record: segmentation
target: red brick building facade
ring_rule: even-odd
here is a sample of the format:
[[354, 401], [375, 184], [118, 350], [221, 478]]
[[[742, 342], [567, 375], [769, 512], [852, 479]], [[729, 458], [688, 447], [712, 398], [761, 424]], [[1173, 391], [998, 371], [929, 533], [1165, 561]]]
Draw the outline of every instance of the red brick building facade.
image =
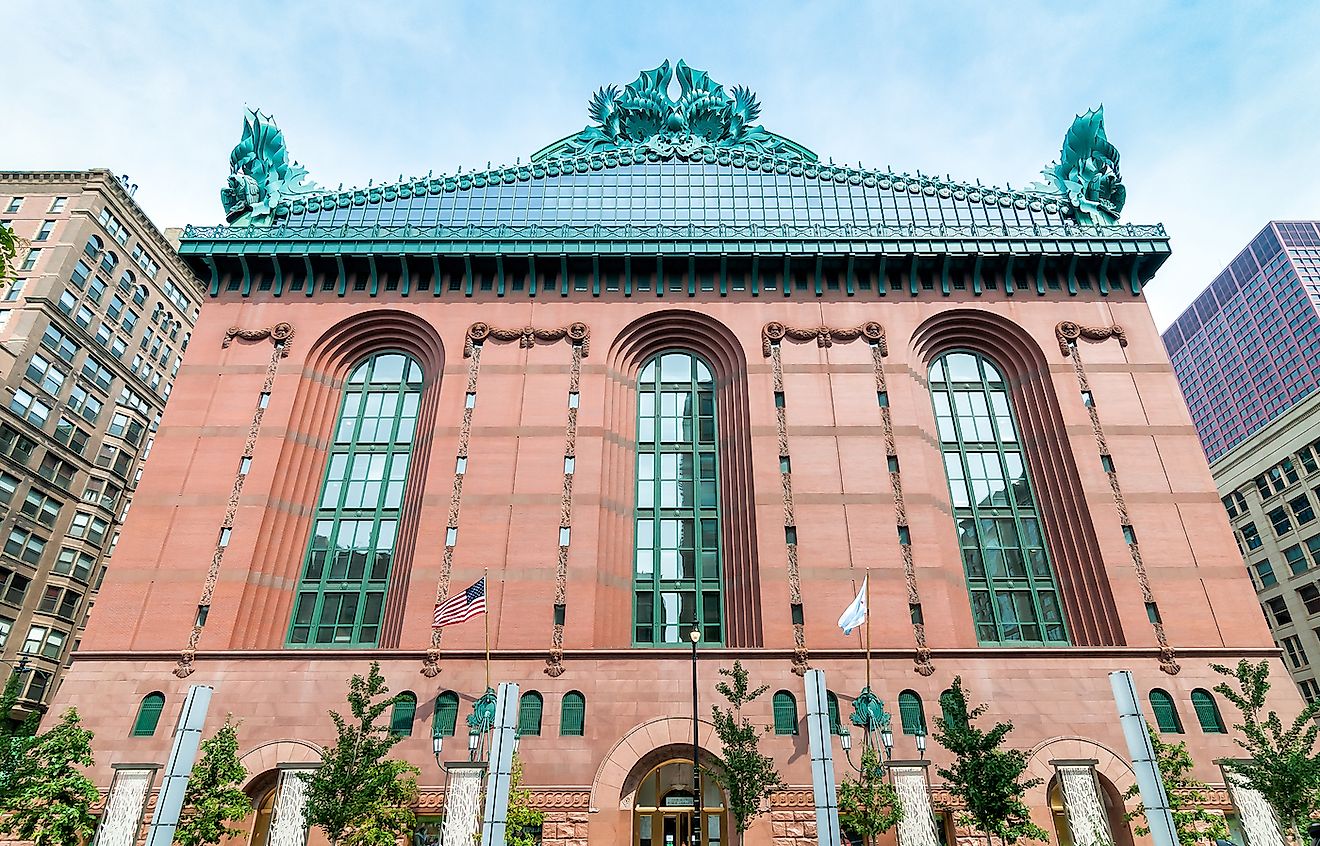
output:
[[[460, 719], [486, 687], [480, 619], [431, 635], [433, 604], [487, 574], [492, 677], [539, 694], [543, 715], [519, 746], [548, 843], [664, 843], [662, 811], [644, 823], [648, 774], [691, 749], [688, 611], [701, 607], [700, 701], [707, 718], [719, 669], [739, 658], [769, 691], [752, 717], [771, 726], [773, 693], [789, 692], [801, 724], [804, 668], [822, 668], [845, 710], [867, 678], [860, 632], [846, 638], [834, 623], [870, 571], [874, 689], [895, 715], [895, 759], [918, 757], [907, 722], [931, 719], [955, 675], [999, 718], [1010, 718], [1042, 784], [1029, 797], [1039, 824], [1068, 843], [1066, 816], [1051, 813], [1058, 761], [1094, 761], [1115, 843], [1132, 843], [1118, 797], [1133, 783], [1106, 673], [1130, 668], [1144, 697], [1171, 703], [1203, 779], [1223, 784], [1213, 761], [1236, 754], [1231, 735], [1206, 722], [1204, 696], [1218, 681], [1209, 664], [1276, 657], [1142, 290], [1169, 251], [1161, 228], [1096, 223], [1061, 199], [827, 166], [783, 147], [762, 154], [715, 144], [676, 152], [655, 142], [633, 148], [554, 151], [521, 168], [358, 191], [294, 196], [263, 225], [255, 212], [227, 228], [188, 231], [182, 250], [211, 286], [90, 627], [54, 706], [78, 705], [96, 735], [97, 783], [168, 756], [172, 723], [191, 683], [215, 686], [208, 726], [235, 715], [259, 813], [253, 843], [265, 841], [280, 766], [315, 762], [351, 676], [378, 660], [392, 690], [416, 695], [416, 728], [396, 749], [423, 772], [420, 814], [439, 814], [445, 778], [430, 753], [432, 716], [457, 694]], [[344, 549], [345, 508], [327, 510], [345, 418], [378, 377], [395, 385], [411, 437], [362, 435], [392, 411], [359, 412], [353, 454], [407, 455], [406, 470], [364, 477], [382, 491], [372, 541], [356, 545], [369, 570], [353, 612], [325, 581], [313, 536], [339, 531], [328, 561]], [[667, 199], [666, 180], [706, 180], [705, 209], [745, 189], [757, 172], [762, 210], [772, 176], [796, 181], [817, 224], [697, 223], [693, 192], [675, 223], [634, 224], [612, 197]], [[747, 844], [806, 843], [815, 837], [806, 731], [764, 738], [790, 786], [746, 834]], [[515, 218], [519, 186], [555, 185], [596, 199], [581, 220], [505, 220], [492, 186], [508, 186]], [[875, 208], [921, 219], [832, 221], [810, 197], [897, 197]], [[978, 358], [988, 409], [941, 422], [939, 396], [980, 391], [953, 371]], [[996, 451], [1011, 470], [1007, 487], [951, 489], [949, 473], [975, 475]], [[672, 413], [664, 353], [693, 355], [687, 405]], [[638, 456], [695, 443], [672, 503], [663, 463]], [[694, 499], [696, 512], [675, 541], [655, 526]], [[140, 737], [140, 704], [163, 695], [163, 725]], [[969, 446], [978, 420], [994, 417], [999, 447]], [[1018, 541], [992, 533], [993, 508], [1017, 520]], [[468, 221], [438, 220], [448, 196], [468, 205]], [[1020, 218], [943, 222], [973, 207]], [[478, 188], [498, 220], [476, 221]], [[1294, 709], [1296, 692], [1280, 684], [1277, 707]], [[702, 722], [704, 751], [719, 753], [710, 725]], [[948, 797], [931, 770], [936, 810]], [[461, 735], [442, 757], [462, 758]]]

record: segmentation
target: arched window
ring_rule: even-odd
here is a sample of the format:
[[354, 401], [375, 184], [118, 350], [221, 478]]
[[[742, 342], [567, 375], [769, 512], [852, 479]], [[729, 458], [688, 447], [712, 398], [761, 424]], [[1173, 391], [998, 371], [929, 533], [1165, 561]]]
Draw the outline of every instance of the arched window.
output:
[[535, 691], [527, 691], [520, 698], [518, 717], [518, 736], [539, 736], [541, 732], [543, 701], [542, 695]]
[[1170, 694], [1159, 688], [1151, 689], [1149, 697], [1158, 732], [1165, 734], [1182, 734], [1183, 730], [1174, 701]]
[[134, 303], [139, 306], [144, 305], [149, 295], [148, 290], [145, 285], [140, 285], [134, 290], [132, 298]]
[[88, 240], [83, 250], [87, 256], [94, 259], [100, 254], [104, 247], [102, 240], [97, 235], [92, 235]]
[[437, 695], [433, 720], [433, 736], [451, 737], [455, 735], [459, 708], [459, 698], [457, 693], [453, 691], [445, 691]]
[[689, 632], [698, 626], [703, 643], [719, 644], [723, 641], [721, 567], [715, 409], [715, 383], [708, 365], [692, 353], [677, 351], [656, 355], [642, 368], [638, 383], [637, 485], [635, 523], [634, 642], [638, 645], [687, 644]]
[[585, 720], [585, 698], [583, 694], [577, 691], [570, 691], [562, 697], [561, 708], [560, 736], [583, 736]]
[[1022, 446], [1019, 441], [1007, 384], [999, 369], [988, 359], [972, 352], [958, 351], [942, 354], [930, 368], [930, 386], [978, 640], [984, 644], [1056, 644], [1069, 642]]
[[827, 691], [826, 699], [829, 724], [829, 729], [832, 734], [839, 735], [843, 733], [839, 703], [837, 695], [831, 691]]
[[773, 695], [774, 732], [778, 735], [797, 735], [798, 718], [796, 702], [795, 698], [791, 692], [782, 689]]
[[164, 695], [159, 692], [151, 692], [142, 699], [132, 731], [132, 736], [139, 737], [149, 737], [154, 735], [158, 725], [165, 701]]
[[134, 274], [129, 270], [125, 270], [119, 279], [118, 286], [124, 290], [130, 290], [135, 281]]
[[1214, 697], [1209, 691], [1202, 689], [1195, 689], [1191, 694], [1191, 700], [1201, 728], [1204, 733], [1226, 733], [1226, 728]]
[[101, 257], [100, 263], [100, 267], [109, 277], [118, 262], [118, 256], [112, 251], [104, 251]]
[[911, 690], [905, 690], [900, 693], [898, 699], [900, 717], [903, 735], [914, 735], [927, 733], [926, 723], [922, 701], [920, 695]]
[[395, 697], [391, 718], [390, 732], [394, 735], [400, 737], [408, 737], [412, 734], [417, 702], [416, 695], [409, 691], [403, 691]]
[[354, 367], [347, 381], [332, 440], [328, 462], [288, 637], [288, 645], [324, 647], [374, 646], [378, 643], [385, 596], [389, 582], [422, 387], [422, 370], [414, 359], [400, 352], [379, 352]]
[[941, 713], [946, 725], [957, 726], [963, 722], [961, 713], [952, 689], [947, 689], [941, 693], [939, 701], [941, 709]]

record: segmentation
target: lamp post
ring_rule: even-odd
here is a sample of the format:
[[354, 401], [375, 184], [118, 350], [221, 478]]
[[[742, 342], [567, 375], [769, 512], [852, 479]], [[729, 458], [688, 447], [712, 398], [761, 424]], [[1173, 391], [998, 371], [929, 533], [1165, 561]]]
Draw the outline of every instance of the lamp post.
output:
[[702, 830], [702, 800], [699, 770], [699, 754], [698, 731], [699, 727], [697, 675], [697, 648], [700, 637], [700, 632], [695, 622], [689, 636], [692, 646], [692, 695], [693, 705], [692, 750], [693, 821], [690, 836], [692, 846], [700, 846]]

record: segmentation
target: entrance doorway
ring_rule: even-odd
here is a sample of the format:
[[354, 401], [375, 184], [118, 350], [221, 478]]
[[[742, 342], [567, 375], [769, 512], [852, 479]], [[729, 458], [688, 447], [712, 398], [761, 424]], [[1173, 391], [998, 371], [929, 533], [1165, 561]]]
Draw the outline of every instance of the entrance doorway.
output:
[[[637, 791], [634, 807], [633, 846], [691, 846], [693, 829], [696, 824], [694, 797], [692, 791], [692, 765], [690, 760], [669, 760], [652, 769], [642, 781]], [[700, 846], [722, 846], [727, 836], [727, 813], [723, 793], [710, 777], [703, 777]]]

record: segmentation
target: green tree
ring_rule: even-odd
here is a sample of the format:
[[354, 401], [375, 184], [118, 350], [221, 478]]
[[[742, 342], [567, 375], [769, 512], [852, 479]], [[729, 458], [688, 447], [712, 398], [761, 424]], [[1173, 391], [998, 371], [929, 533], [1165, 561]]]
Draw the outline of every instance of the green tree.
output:
[[740, 835], [745, 832], [753, 820], [762, 813], [765, 800], [777, 790], [783, 789], [784, 784], [776, 770], [773, 759], [759, 752], [760, 737], [770, 727], [759, 728], [742, 715], [742, 708], [768, 690], [768, 684], [750, 690], [748, 671], [736, 660], [732, 669], [722, 668], [718, 672], [733, 682], [719, 682], [715, 688], [729, 703], [730, 707], [711, 706], [715, 731], [723, 746], [723, 755], [716, 759], [717, 766], [711, 775], [728, 793], [728, 808], [734, 818], [736, 828]]
[[0, 818], [4, 815], [6, 799], [14, 795], [11, 785], [17, 778], [21, 766], [27, 762], [27, 751], [34, 741], [40, 714], [31, 713], [21, 720], [14, 720], [11, 715], [17, 703], [22, 682], [22, 675], [17, 672], [11, 672], [0, 695]]
[[94, 833], [95, 820], [90, 807], [100, 799], [96, 787], [79, 769], [94, 764], [90, 744], [93, 733], [81, 727], [76, 708], [69, 708], [53, 728], [25, 741], [21, 756], [9, 777], [0, 804], [0, 829], [17, 840], [28, 841], [35, 846], [69, 846], [83, 841]]
[[1013, 727], [1011, 722], [999, 722], [986, 732], [972, 724], [987, 712], [985, 703], [969, 709], [967, 696], [960, 677], [956, 677], [950, 690], [940, 698], [944, 714], [936, 718], [935, 739], [955, 757], [951, 767], [937, 769], [952, 794], [963, 801], [966, 809], [965, 821], [986, 834], [996, 836], [1005, 844], [1012, 844], [1021, 839], [1048, 841], [1048, 833], [1030, 821], [1030, 812], [1023, 798], [1026, 792], [1042, 783], [1040, 779], [1022, 779], [1027, 767], [1026, 755], [1020, 750], [1001, 747]]
[[[1147, 728], [1170, 807], [1175, 829], [1181, 846], [1195, 846], [1202, 843], [1213, 845], [1217, 839], [1229, 839], [1229, 833], [1223, 815], [1207, 811], [1204, 806], [1208, 801], [1208, 785], [1192, 776], [1193, 763], [1184, 741], [1173, 744], [1163, 742], [1157, 732], [1147, 722]], [[1125, 815], [1126, 821], [1143, 820], [1135, 829], [1136, 834], [1144, 837], [1150, 834], [1149, 824], [1145, 820], [1145, 805], [1138, 804], [1137, 809]], [[1125, 794], [1125, 800], [1139, 798], [1140, 790], [1138, 785], [1133, 785]]]
[[306, 824], [322, 827], [333, 846], [393, 846], [399, 837], [412, 837], [416, 817], [411, 809], [417, 795], [417, 768], [386, 756], [402, 736], [391, 733], [388, 719], [381, 718], [394, 704], [377, 663], [373, 661], [367, 676], [354, 675], [349, 682], [349, 717], [330, 712], [338, 737], [333, 745], [322, 750], [321, 766], [311, 774], [302, 776], [308, 784], [305, 813]]
[[18, 240], [13, 231], [6, 226], [0, 224], [0, 287], [10, 280], [17, 256]]
[[862, 836], [867, 846], [872, 846], [878, 836], [890, 830], [902, 820], [903, 809], [895, 788], [884, 779], [884, 771], [878, 751], [866, 745], [862, 752], [861, 771], [857, 780], [847, 779], [840, 784], [838, 790], [838, 811], [840, 822], [849, 832]]
[[251, 802], [240, 786], [248, 774], [238, 758], [237, 724], [232, 721], [232, 715], [227, 715], [225, 722], [215, 735], [202, 742], [200, 749], [201, 757], [192, 770], [185, 795], [183, 811], [175, 835], [175, 842], [181, 846], [210, 846], [218, 843], [226, 835], [242, 836], [243, 830], [226, 825], [244, 819], [252, 810]]
[[1247, 752], [1247, 759], [1224, 762], [1225, 768], [1237, 774], [1258, 791], [1275, 812], [1281, 824], [1298, 843], [1304, 842], [1301, 833], [1310, 817], [1320, 806], [1320, 756], [1316, 755], [1315, 747], [1320, 727], [1314, 720], [1320, 712], [1320, 702], [1310, 704], [1301, 711], [1286, 729], [1276, 711], [1264, 712], [1267, 692], [1270, 688], [1268, 662], [1263, 660], [1256, 665], [1242, 658], [1234, 669], [1212, 664], [1212, 669], [1236, 682], [1236, 689], [1225, 681], [1214, 688], [1242, 713], [1242, 723], [1233, 727], [1244, 736], [1235, 742]]
[[506, 830], [505, 841], [508, 846], [536, 846], [538, 841], [536, 834], [544, 821], [545, 813], [532, 805], [530, 791], [522, 786], [523, 772], [521, 759], [515, 754], [513, 760], [510, 780], [508, 805], [506, 816]]

